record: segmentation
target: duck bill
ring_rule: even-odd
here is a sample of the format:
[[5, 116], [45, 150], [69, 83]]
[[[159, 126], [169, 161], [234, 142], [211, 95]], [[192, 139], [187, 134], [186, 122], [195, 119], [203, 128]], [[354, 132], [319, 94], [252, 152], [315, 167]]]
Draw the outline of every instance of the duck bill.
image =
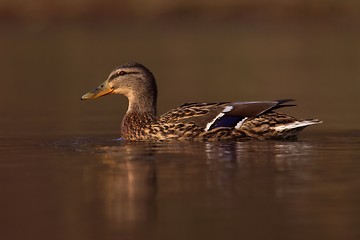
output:
[[81, 100], [86, 100], [93, 99], [109, 94], [113, 92], [113, 88], [110, 87], [107, 79], [104, 83], [103, 83], [97, 88], [85, 94], [81, 97]]

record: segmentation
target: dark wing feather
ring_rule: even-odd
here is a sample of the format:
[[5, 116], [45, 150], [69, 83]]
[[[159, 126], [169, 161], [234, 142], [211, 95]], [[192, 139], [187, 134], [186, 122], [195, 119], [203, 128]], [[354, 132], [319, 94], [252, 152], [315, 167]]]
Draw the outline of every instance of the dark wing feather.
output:
[[288, 106], [293, 106], [291, 105], [284, 105], [284, 104], [294, 100], [291, 99], [283, 99], [285, 100], [267, 101], [243, 102], [235, 102], [231, 103], [231, 106], [233, 106], [233, 109], [225, 115], [232, 116], [253, 117], [255, 117], [270, 111], [280, 108]]
[[231, 111], [224, 113], [224, 115], [218, 118], [209, 126], [207, 130], [209, 130], [220, 127], [224, 127], [235, 128], [238, 123], [242, 121], [246, 120], [246, 118], [253, 118], [274, 110], [280, 108], [284, 107], [295, 106], [296, 105], [284, 104], [294, 100], [290, 99], [282, 99], [284, 100], [268, 101], [246, 102], [239, 102], [227, 103], [234, 108]]
[[275, 100], [279, 103], [276, 106], [271, 109], [272, 110], [274, 110], [279, 108], [288, 107], [292, 107], [297, 105], [295, 104], [284, 104], [292, 101], [296, 101], [293, 99], [284, 99], [282, 100]]

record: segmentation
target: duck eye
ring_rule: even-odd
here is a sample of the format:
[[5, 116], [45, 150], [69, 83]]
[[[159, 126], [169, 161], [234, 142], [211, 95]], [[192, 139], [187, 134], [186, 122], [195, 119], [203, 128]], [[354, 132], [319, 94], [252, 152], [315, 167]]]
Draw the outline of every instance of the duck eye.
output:
[[122, 76], [126, 75], [126, 72], [125, 71], [121, 71], [120, 70], [119, 75]]

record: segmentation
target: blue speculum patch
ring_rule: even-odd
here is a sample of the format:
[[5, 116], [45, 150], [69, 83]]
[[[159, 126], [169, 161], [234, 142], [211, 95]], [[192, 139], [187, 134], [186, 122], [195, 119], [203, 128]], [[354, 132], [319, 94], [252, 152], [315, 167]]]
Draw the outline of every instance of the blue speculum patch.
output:
[[245, 118], [241, 116], [230, 116], [224, 115], [216, 120], [211, 126], [209, 130], [220, 127], [227, 127], [234, 128], [237, 124], [239, 122]]

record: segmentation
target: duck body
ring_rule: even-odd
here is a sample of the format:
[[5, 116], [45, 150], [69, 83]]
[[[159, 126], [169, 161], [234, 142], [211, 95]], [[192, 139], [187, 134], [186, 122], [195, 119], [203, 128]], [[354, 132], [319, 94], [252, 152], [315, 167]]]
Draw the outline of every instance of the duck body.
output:
[[155, 79], [151, 72], [141, 64], [135, 63], [129, 63], [119, 67], [112, 72], [106, 81], [97, 88], [90, 92], [82, 96], [82, 100], [93, 99], [111, 93], [117, 93], [125, 95], [129, 100], [129, 107], [122, 121], [121, 128], [121, 134], [124, 139], [135, 141], [160, 141], [183, 140], [208, 141], [229, 140], [239, 140], [256, 139], [260, 140], [275, 139], [294, 139], [301, 130], [310, 125], [321, 123], [321, 121], [316, 119], [302, 120], [274, 111], [283, 107], [295, 106], [288, 103], [294, 100], [289, 99], [270, 101], [240, 102], [202, 103], [186, 103], [158, 117], [156, 114], [156, 105], [157, 91]]
[[283, 104], [291, 100], [281, 100], [277, 101], [247, 102], [207, 103], [191, 103], [185, 104], [160, 116], [155, 118], [151, 115], [134, 113], [128, 114], [123, 119], [121, 128], [122, 136], [128, 140], [151, 140], [155, 141], [172, 140], [197, 140], [201, 141], [236, 140], [259, 139], [257, 140], [276, 139], [294, 139], [301, 130], [307, 126], [320, 123], [320, 121], [315, 119], [307, 120], [297, 120], [293, 117], [280, 113], [274, 112], [273, 109], [288, 106]]

